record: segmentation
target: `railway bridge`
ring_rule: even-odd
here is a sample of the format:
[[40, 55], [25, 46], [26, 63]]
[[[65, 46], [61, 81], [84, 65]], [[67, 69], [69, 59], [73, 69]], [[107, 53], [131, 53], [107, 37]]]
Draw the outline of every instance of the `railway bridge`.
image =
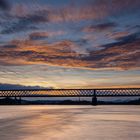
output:
[[92, 99], [92, 105], [97, 105], [97, 98], [100, 97], [122, 97], [139, 96], [140, 98], [140, 88], [106, 88], [104, 89], [33, 89], [13, 90], [0, 90], [0, 97], [14, 97], [20, 101], [22, 97], [56, 97], [91, 97]]

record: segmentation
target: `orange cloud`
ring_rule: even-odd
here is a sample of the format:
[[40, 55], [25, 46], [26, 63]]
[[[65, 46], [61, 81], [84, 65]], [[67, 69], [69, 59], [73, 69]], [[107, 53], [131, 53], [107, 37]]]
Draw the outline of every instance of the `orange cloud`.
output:
[[61, 31], [57, 31], [53, 32], [54, 31], [46, 32], [34, 32], [29, 35], [29, 39], [32, 40], [38, 40], [46, 38], [51, 37], [57, 36], [65, 34], [65, 32], [60, 30]]
[[134, 39], [133, 41], [129, 42], [121, 41], [117, 43], [109, 44], [102, 47], [105, 49], [93, 51], [89, 51], [89, 54], [81, 54], [80, 52], [76, 51], [76, 47], [80, 47], [75, 42], [69, 41], [67, 40], [50, 44], [44, 44], [39, 41], [34, 41], [28, 40], [20, 41], [16, 40], [11, 42], [10, 44], [3, 46], [1, 46], [0, 55], [0, 64], [3, 65], [22, 65], [39, 64], [43, 64], [60, 66], [69, 67], [91, 69], [122, 69], [131, 69], [140, 68], [140, 61], [139, 57], [140, 53], [140, 40], [138, 39]]

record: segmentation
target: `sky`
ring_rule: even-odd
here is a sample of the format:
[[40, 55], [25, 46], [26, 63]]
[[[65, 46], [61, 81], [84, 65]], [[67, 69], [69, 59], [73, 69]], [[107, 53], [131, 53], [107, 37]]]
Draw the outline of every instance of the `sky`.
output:
[[0, 88], [25, 88], [29, 87], [40, 88], [92, 88], [140, 87], [140, 7], [140, 0], [71, 0], [5, 0], [0, 0]]

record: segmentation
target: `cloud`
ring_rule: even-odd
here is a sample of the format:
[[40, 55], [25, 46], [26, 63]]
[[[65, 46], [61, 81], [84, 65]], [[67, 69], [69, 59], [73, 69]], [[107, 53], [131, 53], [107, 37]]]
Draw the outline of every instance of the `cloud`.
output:
[[95, 18], [97, 16], [93, 14], [96, 12], [92, 12], [92, 7], [87, 5], [88, 6], [76, 7], [72, 7], [68, 5], [69, 6], [63, 7], [56, 7], [52, 6], [48, 8], [47, 6], [40, 6], [40, 8], [32, 9], [33, 8], [29, 9], [31, 7], [25, 4], [23, 5], [26, 5], [22, 7], [22, 11], [19, 11], [19, 7], [17, 6], [18, 4], [13, 7], [16, 7], [11, 9], [13, 9], [17, 8], [17, 10], [15, 11], [11, 10], [7, 16], [4, 20], [5, 20], [3, 27], [1, 31], [1, 34], [8, 34], [20, 32], [23, 32], [40, 28], [41, 27], [40, 24], [53, 23], [75, 21], [87, 20], [89, 19], [91, 20]]
[[84, 28], [83, 31], [87, 32], [91, 32], [98, 31], [96, 32], [106, 31], [111, 29], [117, 26], [117, 24], [112, 22], [108, 22], [106, 23], [102, 23], [94, 25], [89, 26]]
[[113, 15], [114, 14], [121, 13], [121, 11], [127, 11], [127, 9], [139, 8], [140, 4], [139, 0], [124, 0], [120, 1], [116, 0], [112, 0], [108, 1], [104, 0], [94, 0], [96, 1], [90, 0], [85, 0], [84, 4], [80, 3], [80, 1], [79, 0], [78, 4], [75, 2], [70, 3], [66, 3], [60, 6], [61, 5], [57, 6], [48, 4], [47, 3], [43, 5], [35, 3], [31, 6], [27, 4], [23, 3], [23, 4], [20, 3], [13, 6], [11, 13], [13, 15], [15, 15], [21, 18], [22, 17], [26, 18], [25, 17], [33, 22], [56, 22], [73, 21], [86, 20], [101, 19], [107, 16]]
[[41, 40], [45, 39], [49, 37], [60, 36], [65, 34], [65, 32], [60, 30], [61, 31], [54, 31], [40, 32], [32, 32], [29, 36], [29, 40]]
[[112, 32], [107, 34], [107, 38], [108, 37], [112, 39], [116, 40], [123, 37], [130, 35], [131, 34], [127, 31], [120, 31], [118, 32]]
[[1, 49], [14, 49], [18, 47], [15, 45], [9, 44], [7, 45], [1, 46]]
[[[71, 4], [54, 5], [48, 4], [47, 6], [47, 3], [43, 5], [38, 2], [38, 4], [33, 3], [29, 4], [17, 2], [19, 3], [13, 4], [11, 9], [8, 15], [7, 16], [7, 22], [4, 23], [8, 25], [6, 26], [5, 26], [1, 32], [3, 34], [15, 33], [18, 32], [31, 30], [40, 28], [40, 23], [46, 24], [47, 23], [58, 23], [77, 22], [91, 20], [91, 21], [96, 20], [102, 20], [109, 16], [123, 15], [121, 14], [126, 13], [128, 14], [128, 11], [134, 12], [135, 10], [133, 9], [138, 9], [140, 6], [140, 1], [138, 0], [124, 0], [120, 1], [116, 0], [108, 0], [110, 1], [102, 0], [85, 0], [84, 4], [80, 3], [80, 0], [77, 5], [76, 2]], [[102, 23], [104, 24], [100, 24], [91, 26], [84, 30], [89, 31], [95, 31], [93, 30], [99, 31], [103, 31], [110, 28], [112, 28], [116, 25], [113, 23]], [[1, 1], [2, 4], [5, 1]]]
[[[14, 41], [10, 44], [12, 45], [16, 45], [18, 47], [16, 48], [6, 48], [5, 46], [1, 46], [0, 55], [0, 61], [2, 65], [2, 63], [9, 64], [14, 64], [20, 65], [27, 64], [46, 63], [51, 64], [52, 62], [52, 61], [57, 63], [57, 59], [60, 59], [60, 61], [63, 59], [70, 59], [78, 54], [72, 50], [73, 48], [73, 43], [70, 41], [64, 41], [51, 44], [45, 44], [43, 45], [38, 42], [28, 41]], [[16, 62], [15, 60], [16, 58]]]
[[5, 46], [1, 46], [0, 53], [0, 64], [3, 65], [20, 65], [43, 64], [60, 66], [67, 67], [91, 69], [119, 69], [117, 70], [135, 69], [140, 68], [140, 57], [139, 59], [140, 51], [140, 44], [139, 33], [135, 33], [130, 35], [119, 38], [117, 38], [115, 43], [107, 44], [101, 46], [101, 50], [88, 51], [88, 54], [83, 54], [79, 51], [80, 52], [76, 51], [76, 47], [79, 47], [76, 43], [68, 40], [58, 42], [50, 44], [44, 44], [39, 41], [33, 41], [29, 40], [19, 41], [17, 40], [10, 43]]
[[[0, 90], [16, 90], [16, 89], [20, 90], [24, 89], [22, 90], [29, 89], [45, 89], [43, 88], [45, 87], [37, 86], [27, 86], [16, 84], [8, 84], [0, 83]], [[53, 89], [50, 87], [46, 88], [48, 87], [45, 88], [46, 89]]]
[[116, 40], [117, 40], [121, 41], [125, 43], [126, 41], [126, 43], [130, 42], [134, 42], [132, 41], [136, 40], [140, 38], [140, 32], [135, 32], [137, 33], [134, 33], [124, 36], [116, 38]]
[[[85, 0], [85, 2], [82, 6], [82, 4], [76, 5], [74, 2], [70, 5], [71, 4], [67, 5], [57, 8], [55, 7], [51, 7], [51, 8], [48, 15], [49, 21], [56, 22], [71, 21], [88, 20], [103, 19], [108, 16], [116, 15], [126, 13], [129, 11], [133, 12], [135, 9], [139, 9], [140, 3], [140, 1], [138, 0], [124, 0], [120, 1], [116, 0], [108, 0], [110, 1], [102, 0]], [[79, 2], [80, 4], [80, 1]]]
[[9, 5], [7, 1], [5, 0], [0, 0], [0, 8], [4, 10], [5, 10], [9, 9]]
[[10, 34], [14, 33], [27, 31], [32, 30], [38, 29], [35, 25], [35, 23], [39, 23], [44, 21], [45, 19], [44, 20], [43, 16], [39, 15], [41, 16], [37, 15], [31, 15], [27, 17], [21, 17], [14, 21], [11, 22], [13, 23], [7, 23], [7, 26], [6, 27], [2, 29], [1, 34]]
[[92, 60], [94, 65], [94, 61], [98, 62], [96, 66], [95, 64], [95, 67], [106, 67], [122, 69], [132, 69], [139, 68], [140, 66], [140, 57], [139, 59], [140, 51], [140, 39], [138, 38], [134, 38], [130, 40], [125, 40], [125, 37], [123, 41], [123, 38], [120, 42], [114, 43], [112, 43], [107, 45], [101, 46], [105, 48], [101, 50], [95, 52], [95, 51], [90, 52], [89, 58], [86, 59], [89, 59], [91, 62]]
[[118, 14], [123, 14], [130, 11], [132, 12], [136, 9], [138, 9], [140, 5], [140, 1], [138, 0], [120, 0], [122, 1], [114, 0], [105, 1], [107, 0], [95, 0], [93, 3], [100, 9], [102, 8], [104, 13], [105, 10], [109, 15]]
[[30, 34], [29, 37], [30, 40], [39, 40], [43, 39], [48, 38], [48, 33], [46, 32], [34, 32]]

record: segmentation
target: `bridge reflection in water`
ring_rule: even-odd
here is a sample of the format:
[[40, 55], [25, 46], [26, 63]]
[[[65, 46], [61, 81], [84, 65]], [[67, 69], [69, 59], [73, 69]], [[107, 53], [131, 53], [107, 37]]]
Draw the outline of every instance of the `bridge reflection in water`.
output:
[[19, 100], [21, 100], [21, 97], [92, 97], [92, 105], [97, 105], [97, 97], [109, 97], [126, 96], [126, 97], [133, 96], [140, 96], [140, 88], [111, 88], [109, 89], [39, 89], [17, 90], [0, 90], [0, 97], [19, 97]]

